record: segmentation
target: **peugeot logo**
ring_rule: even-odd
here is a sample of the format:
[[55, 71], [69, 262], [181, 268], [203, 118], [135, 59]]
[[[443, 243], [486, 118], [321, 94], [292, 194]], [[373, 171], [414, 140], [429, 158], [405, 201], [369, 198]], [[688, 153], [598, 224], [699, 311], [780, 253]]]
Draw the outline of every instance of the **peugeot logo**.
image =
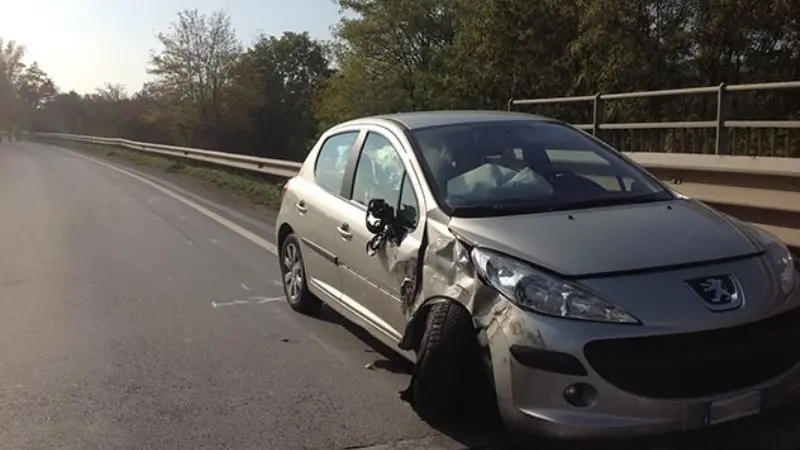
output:
[[685, 280], [685, 282], [700, 299], [702, 299], [705, 305], [713, 311], [725, 311], [740, 308], [743, 304], [743, 300], [742, 290], [738, 282], [732, 274], [723, 274]]

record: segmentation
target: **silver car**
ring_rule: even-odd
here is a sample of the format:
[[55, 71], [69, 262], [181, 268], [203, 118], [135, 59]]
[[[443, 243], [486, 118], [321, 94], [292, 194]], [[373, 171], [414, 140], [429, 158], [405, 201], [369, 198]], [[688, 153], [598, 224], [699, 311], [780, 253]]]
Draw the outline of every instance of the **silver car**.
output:
[[416, 363], [406, 398], [424, 419], [436, 421], [456, 418], [470, 410], [494, 411], [512, 429], [567, 438], [630, 436], [706, 427], [762, 412], [800, 393], [800, 282], [790, 252], [776, 237], [675, 192], [618, 151], [590, 135], [561, 122], [527, 114], [473, 111], [396, 114], [352, 120], [327, 130], [309, 154], [297, 176], [286, 183], [276, 228], [287, 301], [298, 312], [311, 313], [325, 303]]

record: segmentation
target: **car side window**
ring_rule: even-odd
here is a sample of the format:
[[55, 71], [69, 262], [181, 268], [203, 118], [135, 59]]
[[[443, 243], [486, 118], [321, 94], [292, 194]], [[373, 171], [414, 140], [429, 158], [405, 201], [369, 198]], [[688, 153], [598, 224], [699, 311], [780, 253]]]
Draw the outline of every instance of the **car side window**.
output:
[[419, 206], [416, 194], [410, 180], [407, 171], [403, 176], [401, 193], [397, 210], [397, 215], [400, 221], [401, 225], [409, 229], [414, 229], [417, 225], [419, 217]]
[[315, 179], [317, 184], [323, 188], [335, 194], [339, 194], [341, 190], [347, 165], [353, 146], [359, 135], [359, 131], [349, 131], [329, 137], [322, 145], [318, 155], [315, 167]]
[[417, 198], [406, 172], [405, 167], [397, 150], [386, 137], [379, 134], [370, 132], [365, 139], [364, 146], [359, 158], [354, 181], [352, 199], [358, 203], [366, 206], [371, 199], [383, 199], [394, 208], [404, 225], [414, 229], [419, 215]]
[[384, 199], [391, 205], [396, 205], [400, 195], [401, 184], [405, 171], [401, 158], [389, 140], [380, 134], [369, 132], [366, 138], [359, 158], [354, 181], [352, 199], [365, 206], [373, 199]]

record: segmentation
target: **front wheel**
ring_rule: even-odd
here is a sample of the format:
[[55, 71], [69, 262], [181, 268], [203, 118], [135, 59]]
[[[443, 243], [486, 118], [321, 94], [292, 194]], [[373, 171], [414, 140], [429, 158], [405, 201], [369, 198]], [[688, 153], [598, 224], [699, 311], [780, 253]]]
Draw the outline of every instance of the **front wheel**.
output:
[[440, 303], [432, 306], [427, 317], [426, 329], [417, 352], [417, 359], [410, 391], [412, 405], [423, 420], [440, 423], [481, 417], [485, 419], [499, 419], [496, 413], [497, 404], [494, 393], [494, 387], [484, 367], [481, 349], [478, 342], [476, 331], [470, 314], [463, 306], [452, 303]]
[[305, 314], [310, 314], [316, 311], [323, 303], [309, 291], [307, 281], [305, 268], [298, 238], [293, 233], [285, 238], [280, 249], [280, 254], [279, 258], [282, 277], [282, 283], [287, 301], [291, 308], [298, 312]]

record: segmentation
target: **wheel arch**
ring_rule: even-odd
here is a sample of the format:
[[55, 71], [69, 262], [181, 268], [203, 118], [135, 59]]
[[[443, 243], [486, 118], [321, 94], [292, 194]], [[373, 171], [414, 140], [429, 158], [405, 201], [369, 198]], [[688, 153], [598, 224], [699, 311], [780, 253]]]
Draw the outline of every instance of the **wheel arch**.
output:
[[287, 223], [284, 223], [279, 226], [277, 236], [277, 246], [279, 250], [282, 247], [283, 243], [288, 236], [294, 232], [293, 228]]

